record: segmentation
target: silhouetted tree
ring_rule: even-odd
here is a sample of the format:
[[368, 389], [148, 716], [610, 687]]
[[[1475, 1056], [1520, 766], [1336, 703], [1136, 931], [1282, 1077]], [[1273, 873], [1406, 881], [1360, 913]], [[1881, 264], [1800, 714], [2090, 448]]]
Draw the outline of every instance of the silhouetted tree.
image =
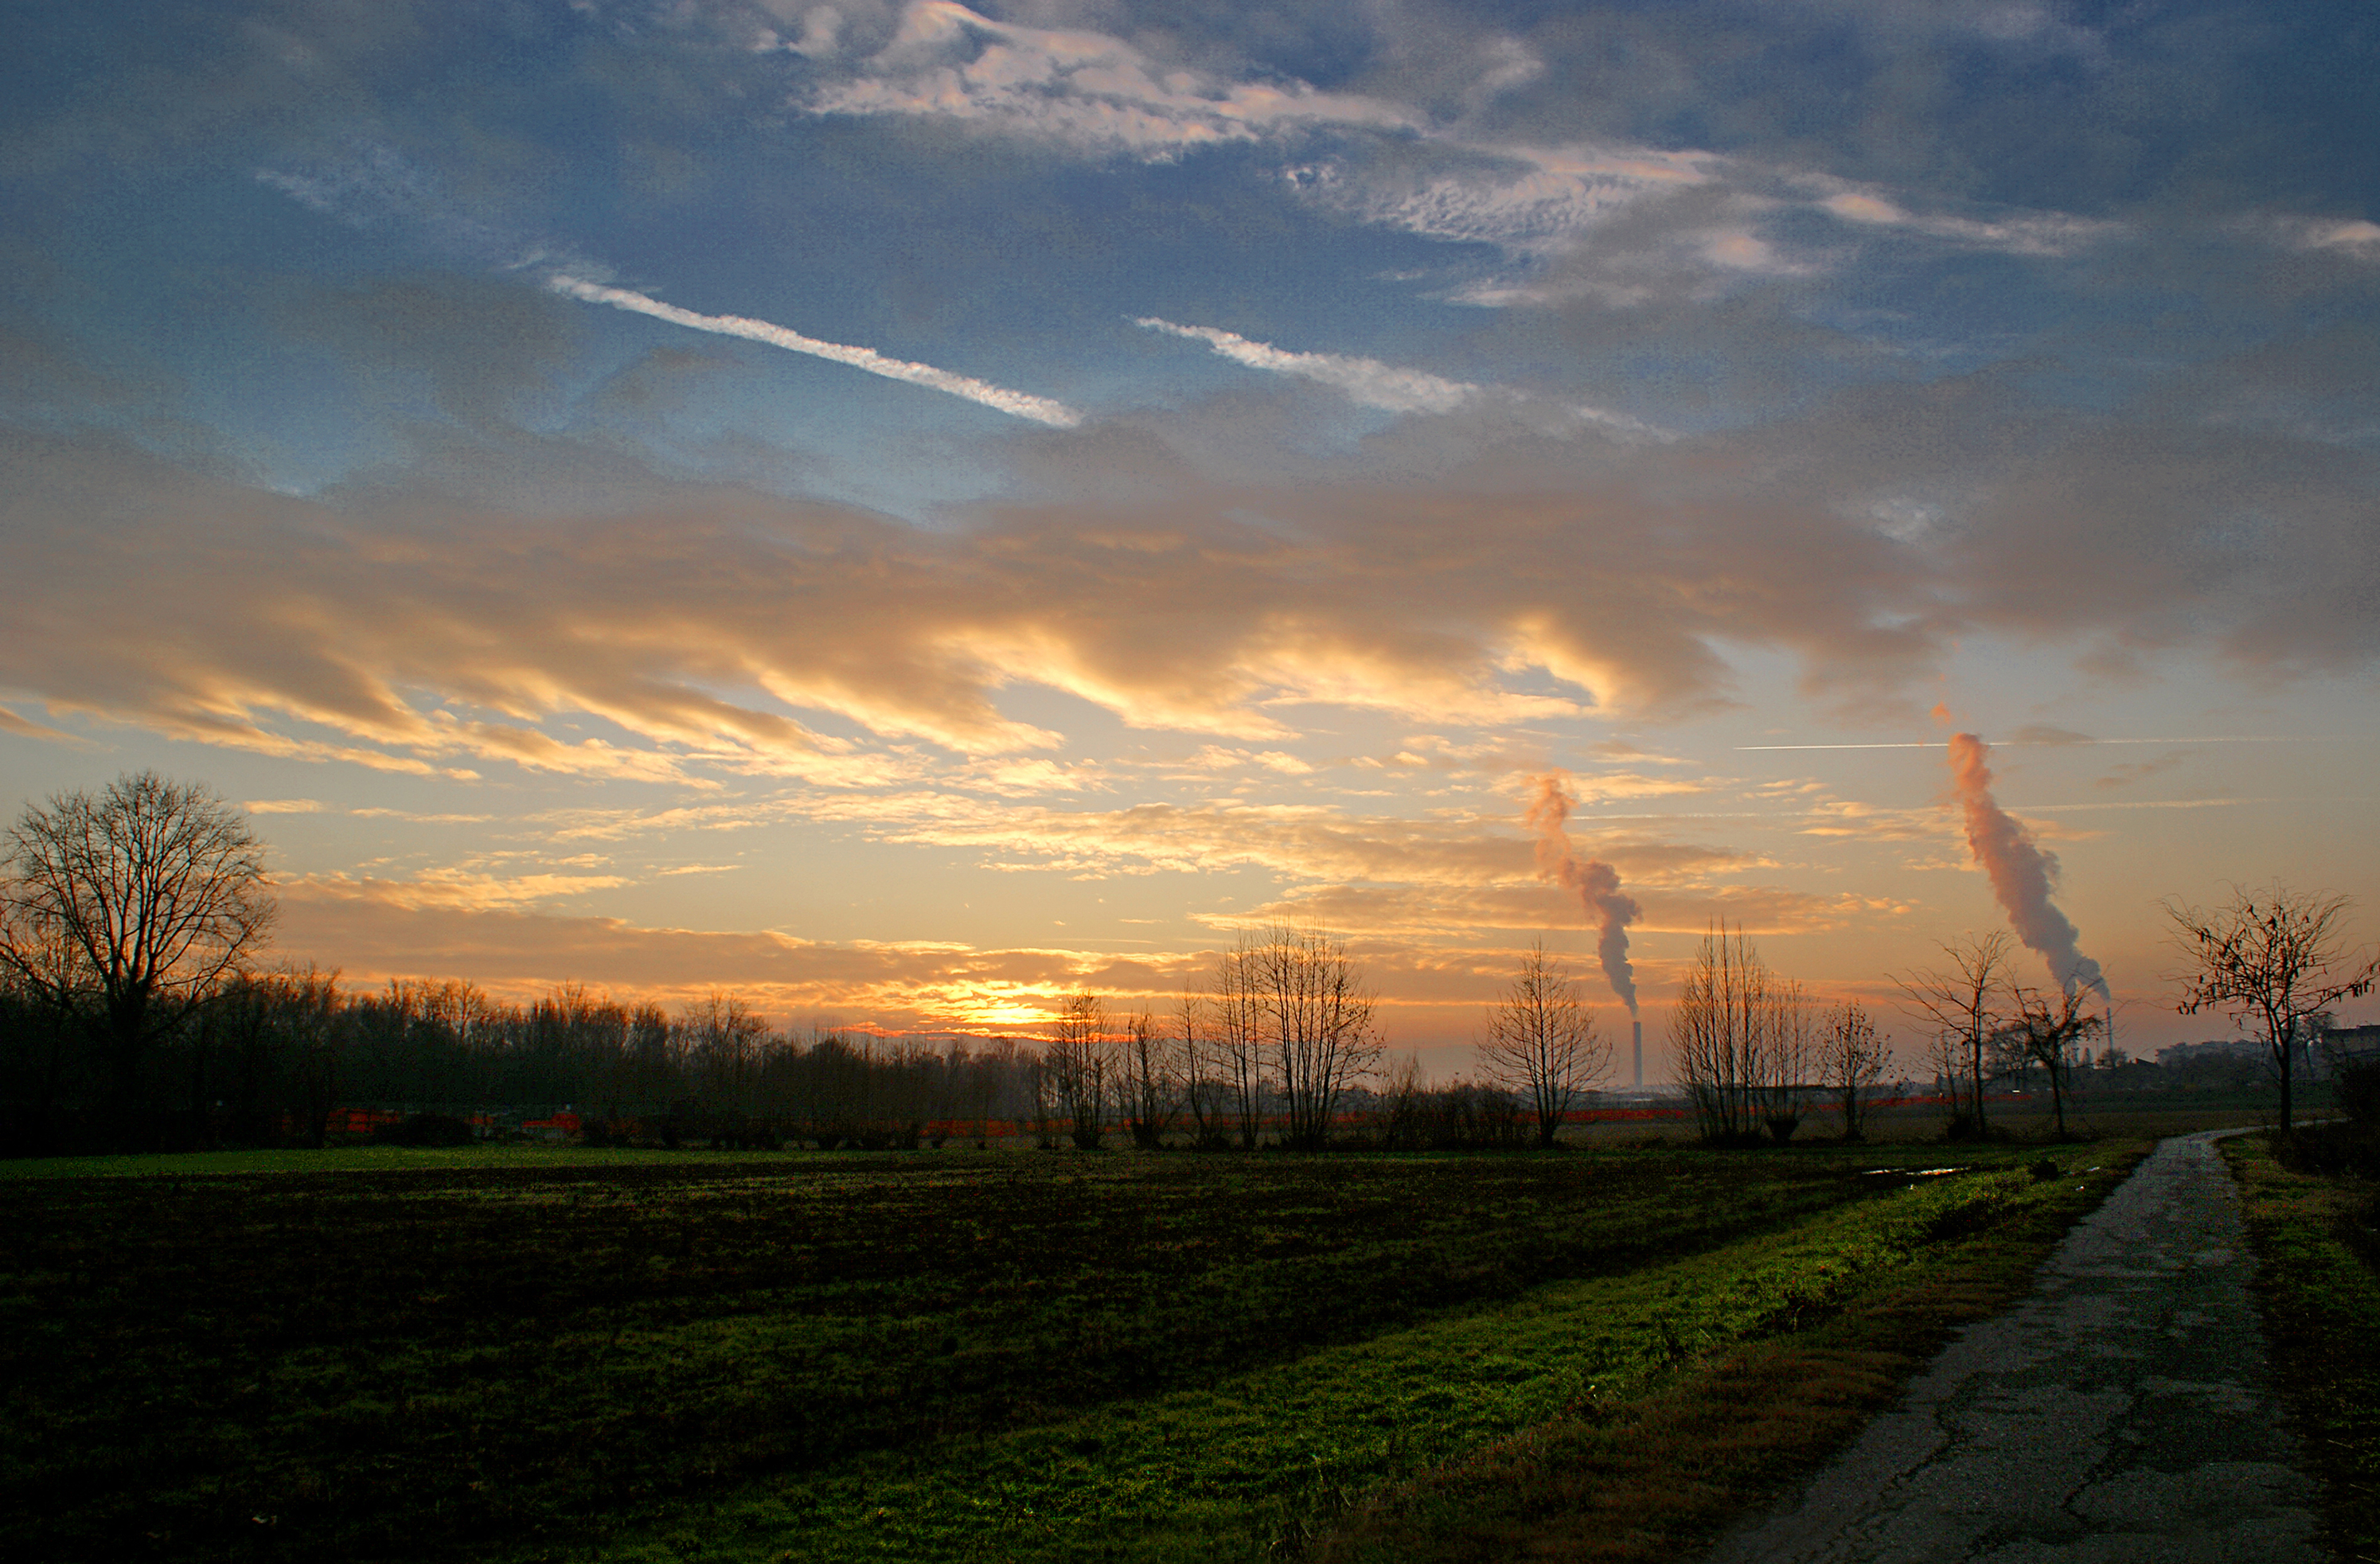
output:
[[1255, 935], [1244, 935], [1235, 955], [1256, 999], [1267, 1053], [1282, 1106], [1288, 1144], [1305, 1150], [1325, 1146], [1338, 1106], [1349, 1088], [1375, 1067], [1382, 1047], [1371, 1024], [1375, 1001], [1340, 940], [1319, 928], [1276, 926]]
[[1135, 1013], [1126, 1024], [1123, 1037], [1123, 1085], [1127, 1127], [1136, 1147], [1154, 1150], [1179, 1109], [1181, 1070], [1174, 1040], [1160, 1029], [1153, 1013], [1145, 1009]]
[[1550, 960], [1539, 940], [1524, 952], [1518, 972], [1488, 1018], [1486, 1037], [1477, 1047], [1488, 1080], [1517, 1095], [1533, 1111], [1537, 1145], [1550, 1147], [1569, 1109], [1602, 1082], [1609, 1071], [1610, 1046], [1599, 1034], [1595, 1011], [1582, 1002], [1574, 982]]
[[1237, 948], [1218, 957], [1212, 1009], [1216, 1041], [1222, 1068], [1222, 1085], [1243, 1149], [1256, 1149], [1261, 1135], [1264, 1087], [1265, 1012], [1257, 957], [1252, 940], [1244, 934]]
[[1382, 1143], [1387, 1149], [1406, 1150], [1418, 1148], [1423, 1143], [1421, 1114], [1425, 1091], [1418, 1056], [1408, 1053], [1387, 1067], [1379, 1095], [1380, 1110], [1379, 1124]]
[[1671, 1012], [1670, 1032], [1674, 1064], [1705, 1138], [1716, 1144], [1742, 1144], [1755, 1138], [1770, 1105], [1768, 1053], [1774, 1019], [1777, 981], [1748, 938], [1721, 922], [1706, 933], [1690, 960], [1681, 994]]
[[0, 862], [0, 958], [18, 982], [60, 1012], [87, 1012], [103, 1041], [112, 1109], [128, 1113], [138, 1100], [140, 1070], [145, 1050], [220, 984], [243, 969], [268, 940], [276, 908], [268, 892], [263, 847], [240, 812], [208, 790], [146, 771], [120, 778], [99, 792], [69, 791], [25, 810], [7, 835]]
[[2065, 1135], [2064, 1103], [2071, 1089], [2071, 1072], [2078, 1066], [2077, 1045], [2105, 1030], [2105, 1017], [2082, 1008], [2089, 990], [2077, 988], [2054, 1000], [2039, 991], [2018, 988], [2012, 989], [2015, 1012], [2013, 1024], [2028, 1061], [2041, 1065], [2050, 1081], [2058, 1135]]
[[1962, 1114], [1979, 1134], [1986, 1128], [1983, 1088], [1988, 1074], [1986, 1054], [1993, 1038], [2003, 1026], [2002, 990], [2008, 980], [2013, 944], [2006, 930], [1997, 930], [1940, 944], [1948, 964], [1940, 968], [1920, 969], [1896, 979], [1904, 1011], [1929, 1029], [1945, 1056], [1959, 1058], [1972, 1096]]
[[1044, 1056], [1059, 1113], [1067, 1120], [1074, 1143], [1081, 1150], [1097, 1150], [1101, 1143], [1111, 1076], [1107, 1016], [1102, 1002], [1097, 995], [1079, 993], [1065, 998]]
[[1779, 1145], [1790, 1140], [1801, 1121], [1804, 1098], [1814, 1066], [1816, 1042], [1814, 1013], [1808, 996], [1798, 981], [1777, 979], [1772, 974], [1765, 996], [1759, 1045], [1754, 1058], [1755, 1087], [1761, 1119]]
[[1179, 997], [1174, 1020], [1182, 1106], [1190, 1117], [1195, 1143], [1203, 1149], [1229, 1145], [1230, 1099], [1227, 1085], [1227, 1062], [1218, 1030], [1210, 1019], [1209, 1005], [1197, 995], [1186, 991]]
[[1887, 1041], [1880, 1039], [1873, 1019], [1856, 1000], [1847, 1000], [1828, 1010], [1818, 1026], [1815, 1059], [1821, 1085], [1836, 1098], [1843, 1118], [1845, 1140], [1864, 1140], [1864, 1104], [1862, 1094], [1880, 1083], [1890, 1057]]
[[2182, 988], [2176, 1009], [2183, 1014], [2219, 1010], [2265, 1045], [2280, 1089], [2279, 1128], [2285, 1134], [2291, 1127], [2293, 1056], [2309, 1020], [2342, 999], [2368, 994], [2380, 980], [2380, 954], [2356, 962], [2346, 950], [2341, 924], [2352, 903], [2346, 897], [2294, 891], [2277, 883], [2261, 892], [2238, 891], [2222, 908], [2204, 909], [2170, 900], [2162, 904], [2172, 926], [2168, 943], [2182, 956], [2183, 965], [2166, 976]]

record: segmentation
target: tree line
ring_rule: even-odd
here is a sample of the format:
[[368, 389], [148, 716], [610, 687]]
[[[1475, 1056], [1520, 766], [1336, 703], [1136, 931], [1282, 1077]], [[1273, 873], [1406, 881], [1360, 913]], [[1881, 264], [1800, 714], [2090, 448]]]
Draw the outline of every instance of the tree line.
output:
[[8, 834], [0, 879], [0, 1148], [18, 1153], [325, 1142], [335, 1112], [358, 1104], [448, 1122], [504, 1125], [567, 1107], [590, 1136], [730, 1145], [912, 1146], [929, 1134], [987, 1136], [994, 1121], [1014, 1121], [1044, 1144], [1098, 1148], [1118, 1134], [1133, 1144], [1316, 1149], [1350, 1136], [1390, 1146], [1545, 1143], [1598, 1078], [1608, 1054], [1572, 984], [1536, 948], [1488, 1027], [1480, 1082], [1426, 1088], [1410, 1061], [1375, 1092], [1382, 1051], [1374, 995], [1341, 940], [1320, 929], [1281, 925], [1245, 933], [1163, 1019], [1150, 1010], [1112, 1014], [1099, 995], [1069, 995], [1046, 1039], [952, 1037], [936, 1041], [821, 1030], [781, 1035], [739, 997], [715, 992], [674, 1012], [565, 987], [530, 1004], [503, 1002], [468, 983], [394, 980], [376, 991], [343, 988], [335, 972], [263, 964], [274, 917], [261, 843], [237, 810], [204, 789], [143, 772], [28, 808]]
[[[1855, 1000], [1822, 1006], [1797, 983], [1770, 968], [1748, 936], [1719, 924], [1703, 938], [1690, 962], [1670, 1022], [1674, 1069], [1706, 1141], [1727, 1146], [1790, 1138], [1814, 1101], [1838, 1109], [1846, 1139], [1861, 1139], [1866, 1102], [1890, 1064], [1889, 1038], [1879, 1037], [1875, 1017]], [[2174, 900], [2164, 901], [2178, 1013], [2221, 1012], [2260, 1047], [2266, 1075], [2278, 1086], [2278, 1128], [2290, 1131], [2296, 1085], [2332, 1024], [2331, 1006], [2380, 987], [2380, 955], [2350, 952], [2344, 939], [2347, 898], [2275, 885], [2259, 891], [2235, 889], [2229, 903], [2209, 909]], [[1918, 1025], [1934, 1079], [1952, 1099], [1951, 1137], [1988, 1135], [1987, 1085], [1996, 1081], [2029, 1085], [2036, 1071], [2050, 1093], [2057, 1134], [2067, 1134], [2066, 1110], [2093, 1041], [2107, 1036], [2113, 1006], [2103, 985], [2094, 1010], [2089, 988], [2070, 980], [2058, 990], [2028, 986], [2018, 976], [2016, 943], [2004, 929], [1941, 942], [1942, 963], [1893, 976], [1900, 1010]]]
[[232, 971], [152, 1007], [148, 1036], [128, 1049], [108, 1027], [103, 994], [39, 988], [13, 970], [0, 976], [0, 1149], [10, 1155], [325, 1144], [351, 1107], [389, 1110], [388, 1136], [511, 1134], [566, 1109], [589, 1141], [724, 1147], [908, 1147], [1015, 1132], [1050, 1147], [1103, 1146], [1486, 1147], [1547, 1141], [1579, 1093], [1546, 1099], [1535, 1121], [1518, 1095], [1486, 1080], [1427, 1086], [1411, 1059], [1379, 1078], [1379, 1046], [1357, 970], [1336, 941], [1318, 931], [1280, 928], [1249, 935], [1218, 959], [1212, 990], [1185, 994], [1163, 1022], [1150, 1010], [1115, 1014], [1099, 995], [1069, 995], [1047, 1039], [953, 1036], [934, 1039], [819, 1029], [780, 1033], [741, 998], [718, 991], [671, 1011], [564, 987], [528, 1004], [504, 1002], [467, 982], [399, 980], [357, 991], [319, 969]]
[[[1068, 995], [1046, 1037], [880, 1038], [863, 1033], [778, 1034], [740, 998], [717, 992], [672, 1012], [563, 988], [528, 1005], [502, 1002], [466, 983], [397, 981], [361, 994], [340, 988], [337, 974], [263, 964], [275, 916], [261, 843], [239, 811], [205, 789], [144, 772], [27, 808], [0, 845], [0, 1151], [323, 1142], [334, 1109], [358, 1103], [500, 1122], [568, 1105], [592, 1134], [726, 1144], [914, 1145], [926, 1134], [986, 1136], [992, 1121], [1020, 1121], [1042, 1144], [1220, 1146], [1552, 1145], [1561, 1123], [1605, 1082], [1611, 1050], [1574, 981], [1535, 944], [1485, 1019], [1475, 1081], [1427, 1088], [1411, 1059], [1384, 1073], [1376, 998], [1342, 940], [1321, 928], [1280, 925], [1245, 931], [1172, 1006], [1111, 1012], [1099, 995]], [[1675, 1073], [1704, 1138], [1719, 1145], [1789, 1138], [1813, 1106], [1827, 1103], [1854, 1139], [1890, 1057], [1874, 1016], [1855, 1000], [1825, 1005], [1769, 967], [1746, 935], [1719, 925], [1695, 949], [1670, 1019]], [[2340, 939], [2346, 901], [2274, 888], [2211, 911], [2168, 903], [2183, 1012], [2225, 1012], [2268, 1044], [2287, 1128], [2295, 1061], [2334, 1001], [2373, 990], [2380, 959], [2350, 960]], [[2107, 1023], [2074, 985], [2054, 995], [2015, 981], [2010, 940], [1999, 932], [1943, 945], [1946, 964], [1895, 979], [1959, 1105], [1954, 1132], [1985, 1133], [1986, 1081], [2038, 1068], [2049, 1083], [2061, 1131], [2074, 1069]]]

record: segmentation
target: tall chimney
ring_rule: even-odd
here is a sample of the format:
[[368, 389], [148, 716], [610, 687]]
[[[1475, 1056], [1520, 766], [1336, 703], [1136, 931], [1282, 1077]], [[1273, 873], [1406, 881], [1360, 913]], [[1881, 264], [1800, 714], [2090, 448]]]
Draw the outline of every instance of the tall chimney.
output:
[[1643, 1038], [1641, 1020], [1633, 1023], [1633, 1085], [1640, 1090], [1644, 1084], [1642, 1042]]

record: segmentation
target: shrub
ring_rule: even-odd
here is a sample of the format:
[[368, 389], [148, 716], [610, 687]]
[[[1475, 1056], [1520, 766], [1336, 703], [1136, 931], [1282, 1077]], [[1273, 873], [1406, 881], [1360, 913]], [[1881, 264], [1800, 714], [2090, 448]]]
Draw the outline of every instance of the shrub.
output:
[[432, 1113], [416, 1113], [393, 1125], [384, 1125], [372, 1135], [373, 1144], [411, 1147], [441, 1147], [466, 1146], [473, 1144], [475, 1137], [470, 1124], [451, 1116]]
[[2367, 1131], [2380, 1130], [2380, 1062], [2360, 1061], [2338, 1068], [2334, 1082], [2335, 1102], [2351, 1123]]

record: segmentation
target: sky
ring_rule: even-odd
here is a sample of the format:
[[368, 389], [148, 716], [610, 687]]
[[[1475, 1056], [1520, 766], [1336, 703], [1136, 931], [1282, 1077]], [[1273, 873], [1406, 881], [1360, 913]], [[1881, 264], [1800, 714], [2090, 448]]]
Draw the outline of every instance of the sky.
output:
[[[1639, 993], [1651, 1079], [1665, 1077], [1667, 1009], [1698, 939], [1722, 919], [1817, 995], [1872, 1002], [1916, 1067], [1891, 980], [2010, 920], [1967, 831], [1982, 787], [2078, 944], [2023, 954], [2028, 984], [2098, 963], [2135, 1051], [2227, 1027], [2174, 1014], [2162, 898], [2205, 903], [2274, 881], [2354, 897], [2357, 938], [2380, 936], [2380, 14], [2359, 4], [1363, 4], [703, 0], [222, 1], [15, 8], [0, 98], [0, 809], [151, 767], [245, 805], [273, 855], [281, 959], [339, 967], [350, 983], [456, 976], [520, 999], [565, 982], [670, 1003], [728, 988], [784, 1024], [1030, 1032], [1074, 989], [1166, 1008], [1243, 929], [1289, 918], [1338, 933], [1377, 989], [1387, 1044], [1451, 1074], [1530, 940], [1560, 955], [1626, 1051], [1618, 976]], [[1624, 972], [1600, 956], [1597, 889], [1629, 907]]]

